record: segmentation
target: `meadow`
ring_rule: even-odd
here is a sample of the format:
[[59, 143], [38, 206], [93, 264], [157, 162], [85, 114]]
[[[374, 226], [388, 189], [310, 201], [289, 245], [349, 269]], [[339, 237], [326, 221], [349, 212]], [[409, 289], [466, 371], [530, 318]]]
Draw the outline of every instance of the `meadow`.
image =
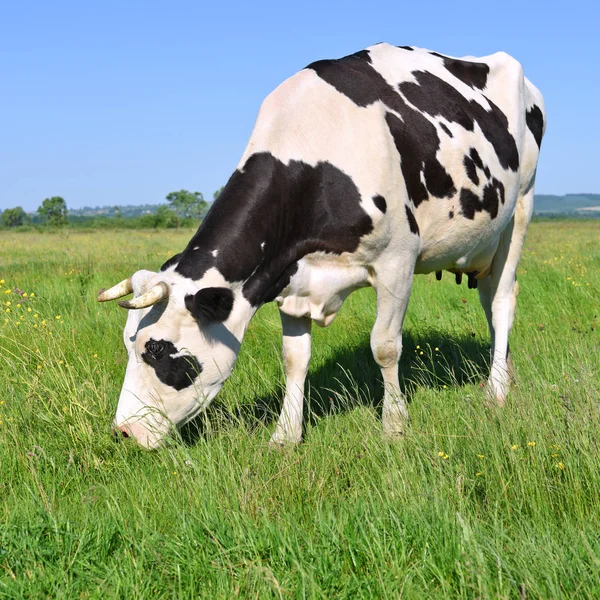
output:
[[403, 439], [392, 442], [382, 440], [380, 420], [382, 392], [379, 371], [371, 356], [368, 336], [376, 314], [372, 289], [353, 293], [330, 328], [314, 330], [304, 444], [281, 453], [267, 448], [282, 397], [281, 328], [275, 306], [264, 306], [252, 322], [235, 369], [212, 408], [164, 448], [148, 453], [127, 440], [117, 442], [110, 431], [127, 359], [121, 338], [126, 313], [114, 303], [98, 305], [95, 294], [142, 268], [155, 269], [185, 246], [193, 231], [96, 231], [52, 233], [0, 233], [0, 598], [599, 598], [600, 586], [600, 221], [533, 222], [519, 271], [520, 295], [511, 346], [517, 377], [505, 409], [485, 409], [483, 385], [488, 372], [489, 336], [476, 291], [455, 284], [453, 276], [417, 276], [407, 315], [400, 371], [412, 421]]

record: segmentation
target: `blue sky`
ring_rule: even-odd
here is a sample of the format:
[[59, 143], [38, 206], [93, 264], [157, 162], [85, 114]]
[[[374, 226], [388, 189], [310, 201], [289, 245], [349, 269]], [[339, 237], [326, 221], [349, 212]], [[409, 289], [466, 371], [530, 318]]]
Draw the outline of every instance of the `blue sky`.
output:
[[526, 74], [544, 93], [549, 122], [538, 173], [537, 193], [600, 192], [599, 163], [600, 44], [598, 40], [599, 7], [591, 2], [398, 2], [219, 2], [36, 2], [3, 2], [0, 15], [0, 209], [20, 205], [34, 211], [46, 196], [62, 195], [69, 206], [160, 203], [168, 192], [183, 188], [202, 191], [207, 198], [229, 178], [245, 146], [262, 99], [284, 79], [316, 59], [342, 56], [377, 42], [421, 46], [452, 55], [484, 55], [503, 49], [521, 60]]

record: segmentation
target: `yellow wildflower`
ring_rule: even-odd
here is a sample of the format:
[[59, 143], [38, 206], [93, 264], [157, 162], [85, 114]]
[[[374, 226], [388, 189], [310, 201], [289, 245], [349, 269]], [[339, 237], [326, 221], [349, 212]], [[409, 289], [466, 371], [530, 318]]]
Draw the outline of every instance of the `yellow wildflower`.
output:
[[561, 470], [564, 470], [565, 467], [563, 463], [562, 462], [558, 462], [556, 465], [557, 468]]
[[0, 284], [4, 284], [5, 282], [4, 278], [3, 280], [2, 278], [0, 281]]
[[513, 451], [518, 449], [520, 447], [516, 444], [515, 444], [511, 446], [511, 448]]
[[61, 318], [61, 315], [56, 315], [55, 319], [56, 318], [58, 320], [62, 319]]
[[32, 312], [32, 311], [31, 307], [28, 307], [27, 310], [27, 312]]
[[485, 458], [483, 454], [479, 454], [476, 456], [480, 459], [481, 459]]
[[39, 370], [41, 370], [42, 369], [42, 365], [39, 365], [38, 363], [37, 368]]
[[28, 294], [27, 293], [23, 293], [23, 297], [26, 298], [28, 297]]
[[482, 472], [478, 472], [477, 471], [476, 476], [481, 476], [482, 474]]
[[530, 441], [526, 444], [530, 447], [534, 447], [536, 446], [536, 442], [534, 441]]
[[32, 316], [36, 319], [37, 319], [39, 315], [37, 313]]
[[21, 306], [20, 302], [19, 304], [18, 302], [16, 306], [18, 307], [16, 308], [18, 308], [22, 307]]
[[10, 308], [6, 308], [5, 311], [6, 313], [10, 313], [11, 311], [11, 309]]
[[34, 297], [35, 295], [36, 294], [32, 293], [30, 294], [30, 298]]

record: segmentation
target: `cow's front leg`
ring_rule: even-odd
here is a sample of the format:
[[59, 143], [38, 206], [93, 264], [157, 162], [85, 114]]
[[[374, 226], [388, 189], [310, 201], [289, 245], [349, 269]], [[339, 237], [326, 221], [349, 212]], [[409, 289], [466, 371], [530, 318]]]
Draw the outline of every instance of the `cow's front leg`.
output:
[[400, 390], [398, 371], [398, 364], [402, 349], [402, 326], [411, 291], [413, 274], [412, 269], [406, 268], [395, 272], [393, 281], [378, 278], [376, 287], [377, 295], [377, 318], [371, 334], [371, 348], [376, 362], [380, 366], [384, 385], [384, 392], [382, 416], [383, 431], [386, 436], [395, 437], [402, 434], [408, 419], [408, 413], [405, 399]]
[[311, 319], [307, 317], [292, 317], [280, 311], [283, 337], [283, 360], [286, 379], [285, 393], [282, 410], [274, 433], [271, 438], [270, 445], [280, 447], [287, 444], [298, 444], [302, 438], [302, 431], [304, 388], [311, 352]]

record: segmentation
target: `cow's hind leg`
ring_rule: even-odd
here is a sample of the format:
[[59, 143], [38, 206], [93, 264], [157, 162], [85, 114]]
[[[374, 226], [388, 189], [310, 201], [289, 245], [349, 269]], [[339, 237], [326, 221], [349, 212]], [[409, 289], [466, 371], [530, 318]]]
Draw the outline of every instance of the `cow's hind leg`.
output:
[[394, 437], [402, 434], [408, 418], [408, 414], [405, 399], [400, 390], [398, 371], [398, 364], [402, 349], [402, 326], [411, 291], [414, 268], [414, 261], [410, 261], [409, 265], [395, 269], [393, 273], [382, 274], [377, 272], [376, 284], [377, 300], [377, 318], [371, 334], [371, 348], [376, 362], [380, 366], [384, 385], [384, 394], [382, 416], [383, 431], [386, 436]]
[[489, 289], [480, 296], [489, 322], [491, 313], [490, 329], [492, 337], [493, 354], [488, 389], [493, 400], [501, 406], [506, 402], [512, 369], [508, 351], [508, 339], [514, 320], [518, 290], [516, 271], [520, 260], [533, 205], [533, 187], [518, 200], [514, 217], [501, 236], [499, 247], [494, 257], [488, 283]]
[[[478, 281], [478, 290], [481, 304], [484, 310], [488, 324], [491, 339], [490, 364], [494, 357], [495, 341], [495, 336], [492, 315], [492, 303], [491, 276], [488, 276]], [[509, 318], [510, 328], [512, 328], [516, 306], [516, 298], [519, 290], [518, 283], [515, 281], [510, 300], [510, 306], [511, 312]], [[507, 352], [506, 359], [508, 375], [511, 383], [514, 377], [514, 368], [510, 351], [510, 345], [507, 345]]]
[[280, 311], [283, 336], [283, 359], [286, 382], [285, 394], [281, 413], [274, 433], [271, 438], [270, 445], [278, 447], [289, 444], [296, 444], [301, 441], [302, 435], [303, 406], [305, 381], [311, 354], [311, 319], [307, 317], [292, 317]]

